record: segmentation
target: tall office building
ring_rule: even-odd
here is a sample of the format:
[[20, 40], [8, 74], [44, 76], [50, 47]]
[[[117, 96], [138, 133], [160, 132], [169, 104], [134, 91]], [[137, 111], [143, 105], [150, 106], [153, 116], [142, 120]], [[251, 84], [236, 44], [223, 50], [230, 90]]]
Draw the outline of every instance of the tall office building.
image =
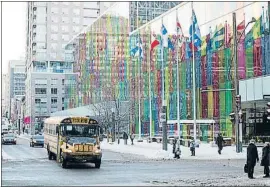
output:
[[8, 72], [6, 80], [6, 89], [7, 87], [6, 93], [8, 110], [9, 118], [11, 118], [14, 112], [12, 109], [15, 102], [11, 102], [14, 100], [22, 98], [25, 94], [25, 62], [22, 60], [10, 60], [8, 66]]
[[75, 75], [73, 72], [72, 62], [65, 59], [65, 52], [64, 47], [69, 40], [83, 29], [90, 24], [107, 8], [103, 2], [28, 2], [27, 11], [27, 25], [26, 76], [25, 118], [24, 123], [30, 128], [32, 135], [36, 129], [41, 128], [41, 122], [44, 118], [49, 117], [52, 112], [64, 110], [65, 94], [65, 86], [72, 84], [71, 77]]
[[7, 89], [8, 83], [7, 85], [8, 79], [8, 75], [6, 74], [2, 74], [2, 94], [1, 92], [2, 96], [1, 94], [2, 98], [2, 116], [5, 116], [7, 111], [8, 111], [8, 100], [7, 95], [8, 97], [7, 93], [8, 87]]

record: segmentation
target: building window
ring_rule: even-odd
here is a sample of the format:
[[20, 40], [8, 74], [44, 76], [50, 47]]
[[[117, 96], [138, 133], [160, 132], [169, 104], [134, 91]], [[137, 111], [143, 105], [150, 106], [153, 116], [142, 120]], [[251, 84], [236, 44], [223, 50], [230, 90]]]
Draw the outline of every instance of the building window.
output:
[[57, 104], [57, 98], [51, 98], [51, 104]]
[[64, 85], [64, 81], [66, 80], [62, 79], [62, 85]]
[[62, 35], [62, 40], [67, 41], [69, 40], [69, 35]]
[[62, 32], [68, 32], [68, 26], [67, 25], [63, 25], [62, 28]]
[[35, 88], [35, 94], [46, 94], [47, 89], [45, 88]]
[[73, 20], [73, 23], [78, 24], [79, 24], [80, 20], [80, 18], [76, 17], [75, 17], [71, 20]]
[[58, 25], [52, 25], [51, 27], [51, 31], [54, 32], [58, 32]]
[[80, 13], [80, 9], [73, 9], [73, 13], [76, 15], [79, 15]]
[[57, 14], [59, 10], [58, 7], [52, 7], [51, 10], [51, 12]]
[[68, 17], [62, 17], [62, 22], [64, 23], [68, 23]]
[[64, 107], [62, 107], [62, 110], [64, 110]]
[[57, 88], [51, 88], [51, 94], [57, 94]]
[[62, 97], [62, 103], [64, 103], [64, 97]]
[[56, 85], [57, 83], [57, 79], [51, 79], [51, 85]]
[[41, 103], [41, 99], [35, 99], [35, 104], [40, 104]]
[[51, 34], [51, 40], [57, 41], [58, 39], [58, 34]]
[[68, 14], [68, 8], [62, 8], [62, 14]]
[[35, 85], [47, 85], [47, 79], [36, 79], [35, 81]]
[[73, 32], [78, 33], [80, 30], [79, 26], [73, 26]]
[[54, 16], [52, 16], [51, 19], [53, 23], [58, 23], [59, 20], [58, 17]]

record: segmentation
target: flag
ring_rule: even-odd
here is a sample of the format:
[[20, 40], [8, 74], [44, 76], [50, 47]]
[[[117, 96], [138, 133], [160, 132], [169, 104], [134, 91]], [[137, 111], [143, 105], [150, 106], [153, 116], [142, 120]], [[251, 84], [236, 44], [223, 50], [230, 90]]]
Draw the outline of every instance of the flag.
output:
[[214, 40], [215, 42], [214, 41], [215, 49], [219, 50], [217, 49], [221, 48], [224, 44], [224, 27], [220, 24], [217, 28], [215, 33], [214, 36]]
[[[201, 35], [199, 27], [196, 16], [194, 10], [192, 10], [192, 12], [191, 25], [189, 29], [190, 39], [191, 42], [193, 41], [191, 44], [191, 48], [193, 45], [194, 49], [194, 50], [199, 49], [201, 46]], [[192, 41], [193, 34], [194, 36], [194, 40], [193, 39]]]
[[183, 45], [184, 41], [184, 36], [182, 28], [178, 18], [178, 15], [176, 19], [177, 37], [179, 42], [178, 45], [181, 46]]
[[172, 42], [168, 35], [167, 29], [165, 27], [163, 23], [162, 25], [161, 31], [162, 37], [162, 43], [163, 47], [164, 47], [168, 48], [167, 47], [172, 50], [174, 50], [174, 47]]
[[163, 47], [168, 47], [168, 34], [167, 30], [163, 24], [162, 25], [161, 31], [162, 37], [162, 43]]
[[140, 37], [137, 43], [136, 47], [131, 50], [131, 55], [134, 56], [140, 56], [140, 58], [143, 58], [143, 54], [142, 43], [142, 41]]
[[245, 20], [243, 20], [237, 27], [237, 39], [238, 41], [242, 33], [243, 33], [242, 37], [241, 38], [242, 41], [245, 37], [244, 34], [246, 34], [242, 32], [244, 32], [245, 26]]
[[253, 37], [255, 41], [256, 39], [259, 38], [260, 38], [261, 34], [261, 17], [258, 19], [257, 19], [252, 29], [253, 33]]
[[161, 43], [157, 40], [155, 33], [154, 35], [153, 33], [154, 39], [154, 40], [151, 44], [151, 51], [157, 46]]

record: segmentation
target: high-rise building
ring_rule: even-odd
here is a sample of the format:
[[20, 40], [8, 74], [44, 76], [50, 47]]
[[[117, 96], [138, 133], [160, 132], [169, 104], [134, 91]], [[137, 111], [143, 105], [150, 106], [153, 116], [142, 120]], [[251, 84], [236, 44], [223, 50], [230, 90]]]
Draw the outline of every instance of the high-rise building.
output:
[[7, 92], [8, 90], [8, 86], [7, 81], [8, 83], [8, 76], [7, 74], [3, 74], [2, 77], [2, 94], [1, 92], [2, 96], [2, 116], [6, 115], [6, 113], [8, 110], [8, 96]]
[[28, 2], [27, 11], [27, 47], [26, 54], [26, 90], [25, 105], [26, 105], [24, 122], [29, 125], [32, 134], [34, 133], [35, 129], [40, 128], [41, 121], [53, 112], [60, 110], [64, 110], [64, 104], [65, 86], [70, 83], [69, 78], [75, 75], [73, 72], [72, 62], [66, 60], [64, 47], [69, 40], [83, 29], [94, 21], [108, 6], [101, 2]]
[[11, 118], [12, 114], [11, 110], [12, 104], [12, 99], [18, 99], [24, 96], [25, 94], [25, 62], [22, 60], [12, 60], [10, 61], [9, 61], [7, 78], [6, 85], [7, 90], [6, 91], [7, 96], [7, 101], [9, 118]]

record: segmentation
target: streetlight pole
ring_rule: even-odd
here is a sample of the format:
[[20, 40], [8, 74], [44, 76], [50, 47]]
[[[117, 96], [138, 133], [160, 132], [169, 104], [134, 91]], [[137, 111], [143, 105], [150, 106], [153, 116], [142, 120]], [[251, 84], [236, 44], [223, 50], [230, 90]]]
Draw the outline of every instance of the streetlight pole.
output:
[[242, 152], [242, 125], [239, 124], [239, 118], [241, 106], [241, 98], [239, 104], [237, 103], [241, 97], [239, 94], [239, 90], [238, 71], [238, 57], [237, 53], [238, 43], [240, 42], [241, 38], [245, 31], [247, 27], [250, 23], [256, 22], [256, 20], [253, 16], [252, 19], [249, 23], [248, 21], [248, 23], [243, 31], [240, 36], [238, 40], [237, 39], [237, 35], [236, 18], [236, 14], [234, 11], [233, 16], [233, 28], [234, 46], [234, 55], [232, 56], [234, 64], [234, 76], [235, 98], [234, 103], [235, 119], [235, 123], [236, 141], [236, 151], [237, 153]]

